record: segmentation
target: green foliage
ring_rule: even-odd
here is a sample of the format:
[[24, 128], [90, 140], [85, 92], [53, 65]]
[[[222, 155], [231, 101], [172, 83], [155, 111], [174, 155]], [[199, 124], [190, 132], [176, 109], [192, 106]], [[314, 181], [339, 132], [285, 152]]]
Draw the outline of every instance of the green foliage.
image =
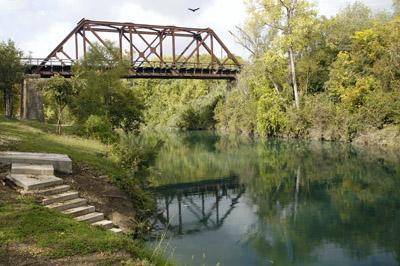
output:
[[213, 129], [215, 124], [214, 115], [214, 110], [219, 100], [219, 98], [212, 95], [209, 100], [203, 99], [196, 101], [191, 105], [183, 107], [185, 108], [181, 112], [176, 123], [177, 127], [182, 130], [198, 130]]
[[[113, 153], [117, 157], [120, 164], [124, 169], [129, 169], [133, 177], [134, 176], [147, 176], [149, 168], [154, 162], [156, 158], [158, 151], [164, 143], [157, 138], [147, 137], [143, 135], [137, 135], [130, 133], [128, 134], [123, 134], [121, 135], [119, 143], [114, 146]], [[146, 180], [142, 180], [143, 182]]]
[[144, 113], [144, 126], [152, 128], [171, 128], [192, 130], [195, 129], [209, 129], [214, 127], [215, 122], [213, 118], [213, 111], [215, 106], [221, 97], [222, 93], [226, 87], [226, 82], [220, 81], [190, 80], [137, 80], [134, 85], [134, 89], [140, 93], [144, 103], [145, 108]]
[[22, 79], [23, 73], [23, 67], [20, 62], [20, 58], [22, 57], [22, 51], [16, 48], [15, 43], [10, 40], [7, 42], [0, 42], [0, 91], [2, 92], [4, 109], [3, 109], [6, 117], [11, 118], [13, 115], [14, 106], [13, 101], [13, 97], [15, 90], [15, 85], [19, 83]]
[[77, 92], [73, 82], [61, 76], [56, 75], [47, 80], [46, 80], [41, 83], [37, 84], [37, 85], [41, 90], [47, 104], [46, 105], [47, 112], [51, 112], [53, 109], [56, 114], [58, 129], [58, 133], [61, 134], [61, 129], [63, 121], [63, 115], [65, 108], [71, 104]]
[[385, 92], [379, 90], [366, 96], [363, 106], [360, 107], [356, 115], [357, 119], [358, 120], [363, 122], [363, 124], [373, 128], [382, 129], [386, 125], [392, 124], [399, 125], [400, 121], [400, 95], [399, 91]]
[[397, 16], [399, 16], [400, 14], [400, 1], [398, 0], [393, 0], [394, 15]]
[[220, 101], [217, 105], [215, 109], [215, 119], [217, 122], [216, 129], [220, 132], [224, 133], [228, 132], [237, 134], [241, 134], [250, 136], [256, 133], [256, 109], [257, 104], [253, 97], [245, 94], [236, 89], [232, 91], [227, 93], [224, 101]]
[[17, 243], [24, 243], [31, 248], [40, 251], [39, 257], [45, 257], [46, 263], [51, 259], [66, 258], [74, 256], [83, 256], [100, 252], [106, 257], [110, 257], [114, 264], [119, 258], [112, 255], [117, 252], [125, 252], [127, 255], [122, 256], [121, 260], [125, 260], [128, 258], [151, 261], [155, 265], [164, 265], [169, 264], [159, 257], [154, 257], [150, 251], [143, 247], [141, 243], [130, 236], [122, 234], [116, 234], [97, 227], [91, 226], [85, 223], [75, 221], [69, 217], [58, 212], [37, 205], [32, 197], [22, 197], [9, 190], [0, 189], [0, 226], [1, 230], [0, 235], [0, 263], [9, 264], [14, 264], [12, 255], [7, 259], [11, 252], [8, 247]]
[[[399, 56], [400, 46], [399, 18], [393, 17], [385, 13], [376, 14], [360, 2], [356, 2], [345, 8], [332, 18], [317, 17], [312, 4], [308, 1], [280, 1], [257, 0], [248, 2], [249, 16], [246, 26], [242, 30], [249, 30], [247, 44], [255, 45], [264, 37], [264, 43], [251, 50], [264, 51], [257, 56], [253, 56], [250, 63], [243, 68], [237, 86], [225, 96], [225, 101], [218, 104], [216, 111], [217, 129], [224, 131], [246, 133], [253, 129], [260, 136], [285, 136], [317, 139], [351, 141], [365, 131], [379, 129], [398, 123], [398, 102], [396, 96], [400, 88]], [[295, 89], [294, 74], [302, 100], [296, 109], [292, 105]], [[288, 63], [289, 55], [292, 48], [295, 65], [295, 74]], [[291, 14], [291, 9], [295, 9], [297, 13], [294, 17], [289, 18], [284, 15]], [[264, 22], [264, 28], [254, 21]]]
[[260, 98], [257, 103], [257, 131], [260, 136], [276, 136], [282, 133], [286, 126], [287, 120], [284, 100], [278, 95], [274, 92], [270, 90], [266, 90], [266, 91]]
[[102, 143], [109, 144], [114, 143], [117, 139], [116, 133], [112, 130], [112, 126], [110, 122], [108, 121], [106, 117], [97, 116], [95, 115], [91, 115], [86, 121], [84, 125], [84, 128], [87, 136], [88, 136], [101, 141]]
[[113, 47], [112, 43], [108, 43], [109, 47], [108, 48], [98, 45], [88, 51], [84, 59], [83, 59], [74, 65], [74, 74], [80, 81], [78, 88], [78, 94], [74, 103], [71, 109], [79, 122], [85, 122], [90, 115], [108, 116], [110, 107], [113, 102], [112, 98], [116, 95], [119, 95], [123, 89], [124, 85], [120, 78], [124, 75], [128, 73], [128, 65], [126, 61], [120, 58], [116, 48]]
[[138, 131], [141, 122], [143, 122], [143, 113], [144, 105], [143, 100], [139, 98], [137, 94], [133, 88], [128, 88], [126, 84], [119, 89], [119, 90], [114, 92], [111, 97], [109, 106], [108, 115], [110, 122], [114, 128], [120, 128], [126, 133], [131, 132]]
[[349, 127], [351, 123], [349, 120], [349, 114], [345, 109], [341, 109], [331, 101], [327, 95], [323, 94], [317, 94], [317, 95], [305, 97], [300, 110], [297, 110], [293, 108], [289, 108], [288, 113], [288, 125], [286, 129], [286, 134], [289, 136], [299, 138], [323, 140], [331, 140], [329, 141], [337, 140], [346, 141], [350, 140], [351, 131]]

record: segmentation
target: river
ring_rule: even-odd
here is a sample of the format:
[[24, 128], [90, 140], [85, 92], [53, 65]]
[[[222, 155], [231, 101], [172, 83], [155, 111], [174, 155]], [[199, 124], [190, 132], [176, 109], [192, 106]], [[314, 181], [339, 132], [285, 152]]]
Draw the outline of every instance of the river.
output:
[[151, 244], [180, 265], [366, 265], [400, 265], [400, 163], [369, 151], [360, 150], [345, 144], [278, 140], [256, 141], [238, 137], [221, 137], [209, 132], [193, 132], [178, 134], [163, 134], [164, 146], [160, 151], [154, 166], [152, 180], [160, 214], [156, 222], [158, 237]]

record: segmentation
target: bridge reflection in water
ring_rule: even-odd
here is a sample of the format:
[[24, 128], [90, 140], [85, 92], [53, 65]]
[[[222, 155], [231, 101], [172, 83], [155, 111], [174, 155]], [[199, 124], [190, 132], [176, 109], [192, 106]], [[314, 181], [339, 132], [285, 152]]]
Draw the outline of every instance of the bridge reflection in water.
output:
[[224, 222], [234, 209], [245, 191], [245, 186], [239, 183], [239, 177], [234, 177], [223, 178], [216, 180], [211, 180], [196, 182], [162, 186], [154, 189], [157, 199], [157, 205], [162, 212], [157, 216], [156, 227], [163, 231], [168, 229], [168, 231], [178, 235], [191, 234], [218, 229], [222, 226]]

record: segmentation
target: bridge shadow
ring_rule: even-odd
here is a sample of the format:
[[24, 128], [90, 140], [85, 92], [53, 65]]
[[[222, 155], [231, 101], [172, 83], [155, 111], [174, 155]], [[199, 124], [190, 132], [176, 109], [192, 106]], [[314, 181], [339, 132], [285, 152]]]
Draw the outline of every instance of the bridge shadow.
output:
[[157, 187], [153, 191], [156, 195], [158, 207], [161, 211], [157, 217], [155, 223], [158, 230], [163, 231], [167, 231], [176, 235], [185, 235], [192, 234], [219, 229], [235, 208], [245, 191], [244, 185], [240, 184], [238, 177], [233, 176], [214, 180], [209, 180], [196, 182], [176, 184]]

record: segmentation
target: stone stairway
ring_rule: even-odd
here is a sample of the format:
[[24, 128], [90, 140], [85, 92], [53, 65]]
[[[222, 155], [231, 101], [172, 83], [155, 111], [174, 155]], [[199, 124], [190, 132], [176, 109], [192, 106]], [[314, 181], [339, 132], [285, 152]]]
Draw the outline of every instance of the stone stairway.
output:
[[54, 170], [53, 165], [40, 165], [20, 163], [12, 163], [11, 168], [11, 172], [6, 178], [18, 186], [22, 188], [21, 193], [26, 194], [32, 194], [41, 198], [41, 201], [43, 205], [50, 209], [57, 210], [76, 219], [77, 221], [86, 222], [95, 226], [99, 226], [117, 233], [122, 232], [120, 228], [115, 227], [113, 223], [105, 218], [103, 213], [96, 211], [95, 207], [88, 204], [86, 199], [79, 197], [79, 193], [77, 191], [73, 191], [69, 185], [65, 184], [61, 178], [54, 176]]

